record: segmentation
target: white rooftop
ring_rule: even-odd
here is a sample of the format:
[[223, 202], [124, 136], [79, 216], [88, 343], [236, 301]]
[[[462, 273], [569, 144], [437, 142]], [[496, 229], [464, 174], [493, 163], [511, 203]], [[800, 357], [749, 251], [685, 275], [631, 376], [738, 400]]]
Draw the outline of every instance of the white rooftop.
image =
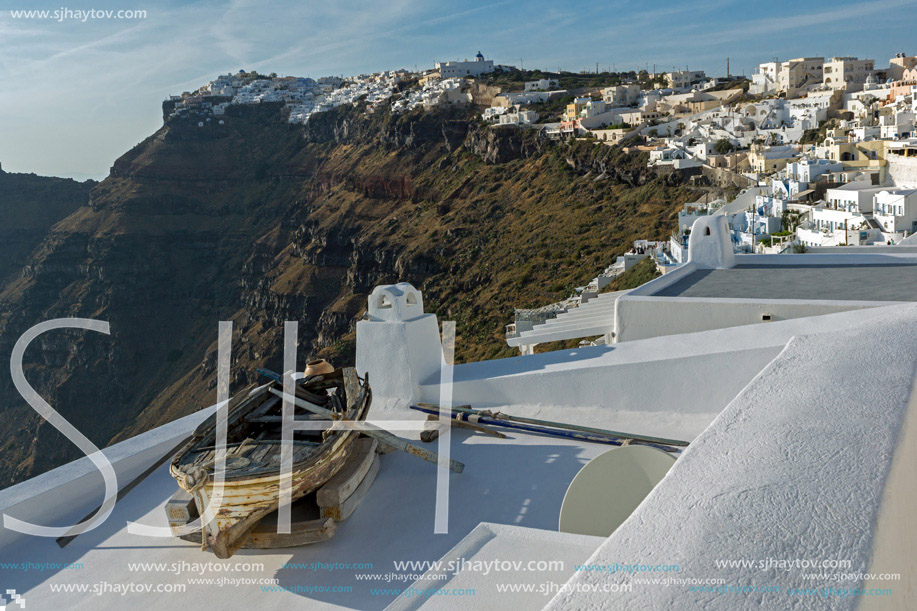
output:
[[[692, 441], [663, 480], [617, 531], [603, 541], [555, 532], [564, 492], [582, 465], [611, 446], [509, 431], [504, 440], [453, 430], [451, 456], [467, 465], [463, 473], [449, 475], [448, 534], [433, 534], [437, 467], [397, 451], [381, 457], [381, 470], [363, 503], [329, 541], [293, 549], [242, 550], [226, 562], [176, 538], [151, 539], [127, 532], [126, 521], [165, 526], [163, 505], [177, 487], [163, 466], [120, 501], [108, 521], [61, 549], [53, 541], [0, 530], [0, 585], [25, 597], [29, 608], [121, 609], [140, 605], [207, 609], [303, 606], [310, 608], [508, 608], [498, 588], [543, 586], [538, 592], [520, 590], [509, 607], [730, 609], [747, 608], [906, 609], [913, 600], [917, 533], [911, 517], [917, 496], [914, 381], [917, 370], [917, 304], [855, 301], [657, 297], [655, 291], [697, 270], [732, 267], [739, 258], [725, 250], [724, 217], [709, 216], [694, 223], [689, 264], [617, 299], [614, 344], [442, 368], [438, 320], [424, 311], [418, 291], [409, 285], [378, 287], [370, 298], [368, 318], [357, 325], [357, 368], [371, 373], [375, 398], [370, 416], [380, 422], [423, 418], [405, 405], [419, 401], [439, 402], [450, 371], [454, 403], [502, 409], [508, 413]], [[79, 519], [101, 499], [102, 479], [85, 458], [0, 492], [0, 512], [22, 519], [60, 525]], [[122, 485], [158, 459], [202, 419], [202, 412], [108, 448]], [[777, 257], [782, 266], [898, 263], [882, 272], [909, 271], [915, 253], [905, 247], [891, 254], [885, 250]], [[397, 567], [401, 561], [457, 560], [469, 561], [562, 560], [564, 565], [496, 575], [467, 564], [452, 572], [426, 564]], [[783, 568], [759, 568], [758, 560], [844, 560], [842, 583]], [[576, 570], [580, 562], [596, 567], [620, 564], [679, 567], [664, 583], [644, 583], [625, 571]], [[902, 575], [898, 581], [862, 577], [866, 573]], [[815, 592], [833, 586], [848, 589], [845, 596]], [[872, 596], [850, 593], [858, 588], [889, 593]], [[416, 441], [418, 431], [396, 431]], [[759, 265], [776, 261], [762, 254]]]

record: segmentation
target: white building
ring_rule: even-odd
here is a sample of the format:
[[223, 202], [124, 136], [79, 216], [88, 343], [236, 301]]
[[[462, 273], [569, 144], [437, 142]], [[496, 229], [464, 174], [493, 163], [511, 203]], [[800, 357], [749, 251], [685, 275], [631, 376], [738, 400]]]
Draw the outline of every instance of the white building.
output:
[[515, 92], [504, 92], [494, 97], [492, 101], [492, 106], [501, 106], [505, 107], [518, 106], [539, 103], [543, 103], [566, 95], [566, 90], [556, 90], [552, 91], [537, 91]]
[[873, 197], [882, 189], [865, 182], [852, 182], [836, 188], [828, 189], [826, 193], [826, 204], [829, 209], [840, 210], [862, 214], [873, 211]]
[[456, 77], [478, 77], [487, 73], [493, 72], [495, 63], [491, 60], [485, 60], [480, 50], [473, 61], [458, 61], [436, 62], [435, 69], [439, 71], [441, 78], [445, 79]]
[[906, 188], [917, 188], [917, 138], [885, 143], [886, 149], [886, 161], [888, 165], [888, 175], [895, 186]]
[[874, 70], [874, 60], [870, 59], [859, 60], [855, 57], [832, 57], [825, 61], [823, 71], [823, 84], [826, 89], [843, 89], [849, 92], [860, 91]]
[[[887, 192], [889, 188], [872, 186], [871, 182], [860, 181], [846, 184], [840, 187], [827, 190], [825, 202], [814, 207], [811, 211], [810, 219], [797, 229], [797, 239], [807, 246], [829, 246], [859, 244], [882, 243], [890, 239], [899, 239], [904, 236], [901, 232], [905, 223], [904, 219], [897, 219], [899, 228], [895, 229], [896, 219], [891, 218], [884, 224], [875, 213], [876, 199], [881, 192]], [[898, 211], [897, 207], [888, 206], [887, 212], [894, 213]]]
[[558, 88], [559, 85], [557, 79], [542, 79], [538, 80], [524, 82], [524, 91], [528, 92], [531, 91], [546, 91]]
[[665, 78], [667, 86], [674, 89], [683, 89], [697, 83], [703, 82], [706, 78], [705, 71], [696, 71], [685, 70], [681, 71], [676, 71], [665, 73]]
[[876, 192], [873, 207], [874, 216], [885, 232], [892, 233], [906, 232], [908, 235], [914, 233], [917, 228], [917, 190], [911, 189], [889, 189]]
[[[805, 184], [812, 183], [821, 175], [831, 172], [837, 172], [843, 170], [843, 164], [839, 162], [834, 162], [824, 159], [817, 159], [806, 157], [796, 161], [788, 163], [785, 169], [785, 174], [787, 179]], [[804, 190], [808, 186], [802, 186]]]
[[531, 125], [537, 121], [539, 117], [538, 113], [534, 111], [518, 110], [500, 114], [498, 118], [498, 124], [502, 126], [506, 125], [523, 126]]
[[609, 87], [602, 90], [603, 99], [607, 105], [614, 106], [630, 106], [636, 104], [640, 97], [641, 90], [639, 86], [635, 84], [622, 85]]
[[801, 57], [784, 61], [767, 62], [760, 64], [756, 72], [752, 77], [752, 84], [749, 89], [750, 93], [757, 95], [772, 93], [785, 93], [789, 99], [801, 93], [814, 89], [822, 85], [822, 72], [824, 61], [824, 57]]

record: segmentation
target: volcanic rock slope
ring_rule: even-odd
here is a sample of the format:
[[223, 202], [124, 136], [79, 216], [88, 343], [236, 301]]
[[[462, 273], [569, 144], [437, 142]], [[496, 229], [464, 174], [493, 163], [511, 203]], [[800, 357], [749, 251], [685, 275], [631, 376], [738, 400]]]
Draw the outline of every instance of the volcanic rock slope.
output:
[[[31, 386], [100, 447], [209, 405], [216, 400], [216, 339], [219, 320], [233, 321], [232, 389], [255, 381], [255, 366], [281, 367], [283, 321], [299, 321], [299, 360], [321, 355], [339, 364], [353, 363], [355, 322], [362, 316], [367, 295], [376, 284], [408, 280], [423, 291], [427, 310], [457, 322], [459, 360], [511, 356], [503, 340], [503, 325], [511, 320], [513, 307], [534, 307], [562, 297], [594, 275], [638, 237], [665, 238], [687, 189], [647, 172], [645, 155], [632, 156], [605, 145], [585, 142], [550, 144], [533, 132], [484, 127], [460, 109], [397, 116], [347, 106], [316, 116], [305, 126], [287, 124], [280, 106], [229, 107], [223, 126], [174, 118], [115, 162], [107, 179], [60, 205], [30, 232], [0, 272], [0, 358], [7, 362], [17, 338], [34, 324], [54, 318], [77, 317], [109, 321], [111, 335], [79, 330], [55, 330], [37, 338], [26, 352], [25, 372]], [[31, 410], [5, 373], [0, 381], [0, 486], [10, 485], [80, 456], [78, 450]], [[0, 202], [0, 215], [12, 216]]]

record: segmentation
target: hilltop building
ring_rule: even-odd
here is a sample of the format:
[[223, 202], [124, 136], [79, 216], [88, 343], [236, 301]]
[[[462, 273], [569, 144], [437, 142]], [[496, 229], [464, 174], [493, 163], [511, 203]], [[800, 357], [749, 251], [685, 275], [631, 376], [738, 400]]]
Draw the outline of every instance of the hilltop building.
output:
[[639, 86], [635, 84], [622, 85], [609, 87], [602, 89], [603, 99], [607, 105], [614, 106], [628, 106], [636, 104], [640, 98], [641, 90]]
[[[773, 93], [784, 94], [790, 98], [823, 88], [831, 90], [860, 91], [874, 71], [874, 60], [848, 57], [833, 57], [826, 59], [822, 57], [801, 57], [780, 62], [776, 61], [761, 63], [752, 77], [751, 93], [757, 95]], [[902, 66], [906, 64], [906, 58], [903, 58]]]
[[533, 91], [547, 91], [559, 88], [559, 83], [557, 79], [539, 79], [541, 80], [529, 81], [524, 82], [524, 91], [528, 92]]
[[821, 86], [823, 81], [824, 57], [800, 57], [781, 62], [777, 61], [761, 63], [758, 69], [752, 77], [752, 83], [749, 90], [751, 94], [783, 93], [789, 98]]
[[889, 63], [889, 67], [886, 73], [889, 80], [896, 81], [909, 81], [917, 79], [917, 56], [908, 56], [904, 53], [898, 53], [895, 57], [890, 59]]
[[856, 58], [847, 56], [848, 57], [832, 57], [825, 61], [823, 68], [823, 86], [828, 89], [843, 89], [850, 93], [861, 90], [874, 70], [874, 60], [870, 59], [860, 60]]
[[458, 77], [477, 77], [494, 71], [494, 64], [493, 60], [486, 60], [480, 50], [473, 61], [458, 61], [436, 62], [435, 68], [443, 79]]
[[676, 89], [682, 89], [690, 87], [692, 85], [701, 83], [707, 79], [704, 71], [696, 71], [684, 70], [669, 72], [664, 74], [666, 84], [669, 88]]

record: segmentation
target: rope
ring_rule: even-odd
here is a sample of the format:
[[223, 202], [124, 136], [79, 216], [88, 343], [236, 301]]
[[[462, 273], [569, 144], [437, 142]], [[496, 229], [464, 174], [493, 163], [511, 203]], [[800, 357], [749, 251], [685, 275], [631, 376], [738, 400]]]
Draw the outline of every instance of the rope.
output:
[[[191, 493], [193, 493], [203, 487], [210, 480], [209, 471], [215, 464], [215, 459], [212, 459], [196, 467], [188, 473], [183, 476], [178, 482], [181, 487]], [[251, 438], [247, 438], [235, 448], [226, 452], [225, 457], [235, 456], [239, 456], [251, 446], [257, 445], [257, 441]]]

